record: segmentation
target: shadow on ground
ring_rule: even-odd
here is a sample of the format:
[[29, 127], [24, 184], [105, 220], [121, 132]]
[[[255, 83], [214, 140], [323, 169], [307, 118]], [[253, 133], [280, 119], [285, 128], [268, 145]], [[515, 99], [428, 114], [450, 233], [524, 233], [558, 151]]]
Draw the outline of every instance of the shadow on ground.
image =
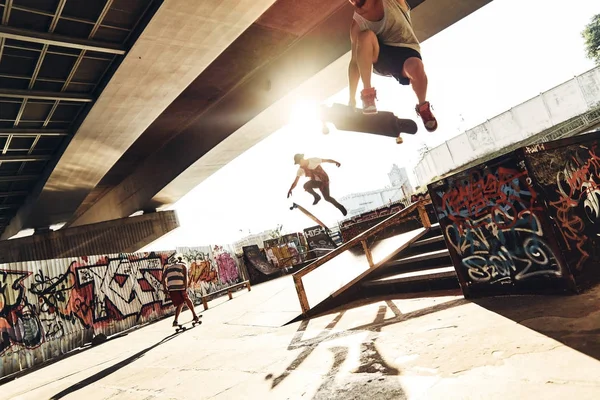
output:
[[473, 300], [474, 303], [488, 310], [510, 319], [524, 326], [560, 342], [569, 347], [596, 359], [600, 361], [600, 284], [582, 294], [569, 296], [522, 296], [489, 298]]
[[108, 376], [144, 356], [146, 353], [162, 344], [167, 342], [182, 332], [178, 333], [175, 333], [164, 338], [158, 342], [111, 366], [75, 384], [74, 384], [51, 397], [50, 400], [55, 400], [60, 399], [85, 387]]
[[[383, 327], [451, 308], [468, 303], [466, 299], [457, 299], [408, 313], [403, 314], [392, 301], [372, 298], [349, 304], [343, 309], [339, 309], [326, 314], [334, 317], [331, 321], [317, 336], [310, 339], [302, 340], [303, 336], [311, 320], [303, 320], [288, 347], [289, 351], [303, 348], [302, 352], [291, 362], [284, 372], [277, 376], [269, 374], [264, 378], [271, 381], [271, 387], [275, 388], [298, 368], [311, 354], [320, 345], [325, 342], [361, 333], [368, 332], [367, 336], [360, 344], [360, 355], [359, 366], [347, 374], [339, 375], [342, 365], [346, 360], [350, 350], [348, 346], [337, 346], [329, 348], [333, 358], [333, 362], [329, 371], [324, 375], [323, 380], [312, 400], [331, 399], [362, 399], [366, 398], [403, 400], [407, 398], [406, 394], [396, 376], [401, 374], [400, 370], [386, 362], [384, 358], [377, 348], [376, 341]], [[372, 322], [345, 330], [335, 330], [336, 326], [349, 308], [385, 300], [386, 305], [380, 305]], [[394, 314], [389, 318], [384, 318], [388, 309]], [[443, 295], [439, 293], [430, 295], [435, 297]]]

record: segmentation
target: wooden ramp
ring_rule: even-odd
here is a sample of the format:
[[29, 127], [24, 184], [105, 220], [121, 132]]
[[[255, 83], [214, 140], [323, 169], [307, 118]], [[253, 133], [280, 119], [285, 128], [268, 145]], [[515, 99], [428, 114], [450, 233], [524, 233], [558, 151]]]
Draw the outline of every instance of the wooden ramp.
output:
[[[303, 315], [305, 315], [313, 308], [324, 301], [340, 295], [374, 272], [383, 267], [393, 258], [409, 248], [431, 230], [431, 224], [425, 209], [425, 201], [420, 201], [412, 204], [349, 241], [294, 274], [293, 278]], [[422, 227], [409, 232], [393, 234], [393, 227], [414, 219], [420, 220]], [[392, 228], [392, 234], [389, 233]]]

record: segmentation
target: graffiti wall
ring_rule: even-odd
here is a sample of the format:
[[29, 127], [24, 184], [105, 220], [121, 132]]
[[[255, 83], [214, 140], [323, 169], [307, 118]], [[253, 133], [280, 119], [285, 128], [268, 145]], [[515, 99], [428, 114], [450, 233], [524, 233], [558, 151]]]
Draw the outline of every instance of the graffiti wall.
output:
[[187, 264], [188, 268], [190, 293], [194, 298], [194, 303], [200, 303], [201, 297], [244, 280], [241, 265], [231, 246], [227, 245], [224, 246], [214, 245], [212, 246], [205, 246], [177, 248], [177, 253], [183, 257]]
[[546, 220], [544, 206], [521, 157], [514, 152], [430, 185], [429, 189], [445, 239], [465, 295], [508, 293], [531, 290], [537, 288], [565, 288], [572, 284], [572, 276], [566, 267], [551, 227]]
[[600, 275], [600, 132], [592, 134], [529, 147], [525, 149], [527, 162], [537, 187], [546, 202], [549, 215], [554, 220], [554, 229], [567, 263], [579, 283], [585, 284], [586, 280], [597, 281]]
[[304, 229], [304, 234], [308, 243], [308, 247], [311, 253], [308, 257], [312, 259], [313, 258], [320, 257], [327, 253], [332, 249], [336, 249], [336, 246], [332, 239], [324, 228], [318, 225], [312, 227]]
[[289, 268], [301, 264], [306, 260], [307, 256], [308, 245], [302, 233], [286, 234], [280, 238], [265, 240], [264, 243], [264, 248], [267, 259], [270, 263], [279, 268]]
[[6, 264], [0, 264], [0, 377], [23, 370], [70, 351], [90, 342], [93, 336], [101, 333], [110, 335], [173, 312], [172, 302], [161, 290], [162, 271], [169, 258], [174, 252], [143, 253], [80, 257]]
[[266, 280], [282, 276], [284, 271], [270, 263], [265, 256], [265, 255], [257, 245], [243, 246], [243, 256], [245, 264], [251, 284], [255, 284], [266, 281]]

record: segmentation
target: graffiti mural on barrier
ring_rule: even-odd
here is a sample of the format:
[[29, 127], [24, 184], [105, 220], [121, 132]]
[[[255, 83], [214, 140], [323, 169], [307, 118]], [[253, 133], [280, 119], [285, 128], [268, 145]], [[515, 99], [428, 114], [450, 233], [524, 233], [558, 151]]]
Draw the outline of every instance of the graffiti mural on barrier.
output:
[[448, 178], [443, 181], [443, 188], [438, 184], [432, 185], [431, 190], [435, 194], [433, 200], [453, 258], [462, 268], [456, 270], [468, 284], [508, 284], [529, 279], [533, 277], [561, 277], [562, 270], [550, 245], [545, 238], [543, 228], [538, 214], [542, 211], [536, 191], [532, 187], [527, 171], [505, 162], [499, 166], [493, 167], [474, 169], [460, 176]]
[[181, 254], [188, 266], [190, 279], [190, 294], [194, 296], [196, 302], [200, 301], [199, 297], [206, 295], [241, 281], [240, 265], [235, 254], [230, 246], [205, 246], [178, 248], [177, 252]]
[[531, 149], [528, 153], [528, 160], [531, 166], [532, 172], [543, 193], [551, 214], [557, 226], [557, 235], [562, 238], [567, 260], [575, 272], [582, 272], [587, 262], [600, 260], [600, 153], [597, 142], [589, 142], [546, 150], [542, 148]]
[[[112, 333], [131, 327], [143, 321], [155, 319], [172, 310], [171, 300], [162, 291], [161, 281], [163, 267], [172, 253], [147, 253], [71, 258], [0, 265], [0, 372], [4, 375], [14, 372], [15, 364], [10, 361], [21, 349], [34, 349], [46, 345], [56, 351], [57, 346], [52, 347], [54, 341], [70, 338], [68, 346], [61, 342], [60, 351], [65, 352], [84, 345], [82, 331], [90, 330], [94, 333]], [[40, 352], [39, 359], [44, 360], [44, 353]], [[31, 365], [25, 365], [15, 369], [26, 368]]]

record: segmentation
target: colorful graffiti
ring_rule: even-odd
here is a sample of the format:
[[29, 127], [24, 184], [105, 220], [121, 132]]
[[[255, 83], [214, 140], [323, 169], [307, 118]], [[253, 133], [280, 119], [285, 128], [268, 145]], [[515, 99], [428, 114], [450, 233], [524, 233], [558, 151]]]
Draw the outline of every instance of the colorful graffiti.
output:
[[479, 166], [460, 175], [445, 179], [441, 185], [432, 185], [433, 200], [457, 271], [467, 285], [480, 284], [513, 284], [534, 277], [562, 277], [563, 271], [551, 246], [547, 241], [539, 214], [544, 211], [524, 164], [517, 166], [513, 160], [505, 160], [493, 166]]
[[546, 201], [550, 215], [555, 220], [557, 236], [562, 239], [561, 243], [568, 262], [573, 272], [577, 274], [582, 273], [587, 265], [600, 260], [600, 158], [597, 139], [582, 143], [575, 143], [560, 147], [552, 146], [546, 146], [542, 149], [533, 149], [528, 152], [528, 160], [537, 183]]
[[[172, 253], [147, 253], [71, 258], [0, 265], [0, 371], [3, 376], [31, 366], [45, 360], [46, 353], [66, 352], [81, 346], [96, 333], [110, 334], [118, 332], [145, 321], [156, 319], [173, 311], [170, 299], [163, 293], [161, 283], [163, 267]], [[13, 361], [23, 349], [39, 349], [39, 355], [30, 358], [32, 365], [22, 365]], [[53, 350], [44, 351], [43, 346]], [[60, 347], [54, 344], [60, 340]]]
[[308, 245], [304, 236], [302, 233], [296, 233], [292, 234], [288, 234], [276, 239], [270, 239], [263, 242], [266, 256], [268, 261], [275, 266], [279, 268], [287, 268], [295, 266], [305, 261], [307, 255]]
[[201, 302], [200, 297], [204, 296], [241, 281], [242, 277], [240, 270], [240, 265], [234, 252], [232, 251], [231, 246], [206, 246], [178, 248], [177, 251], [181, 255], [188, 265], [190, 282], [190, 293], [196, 303]]

